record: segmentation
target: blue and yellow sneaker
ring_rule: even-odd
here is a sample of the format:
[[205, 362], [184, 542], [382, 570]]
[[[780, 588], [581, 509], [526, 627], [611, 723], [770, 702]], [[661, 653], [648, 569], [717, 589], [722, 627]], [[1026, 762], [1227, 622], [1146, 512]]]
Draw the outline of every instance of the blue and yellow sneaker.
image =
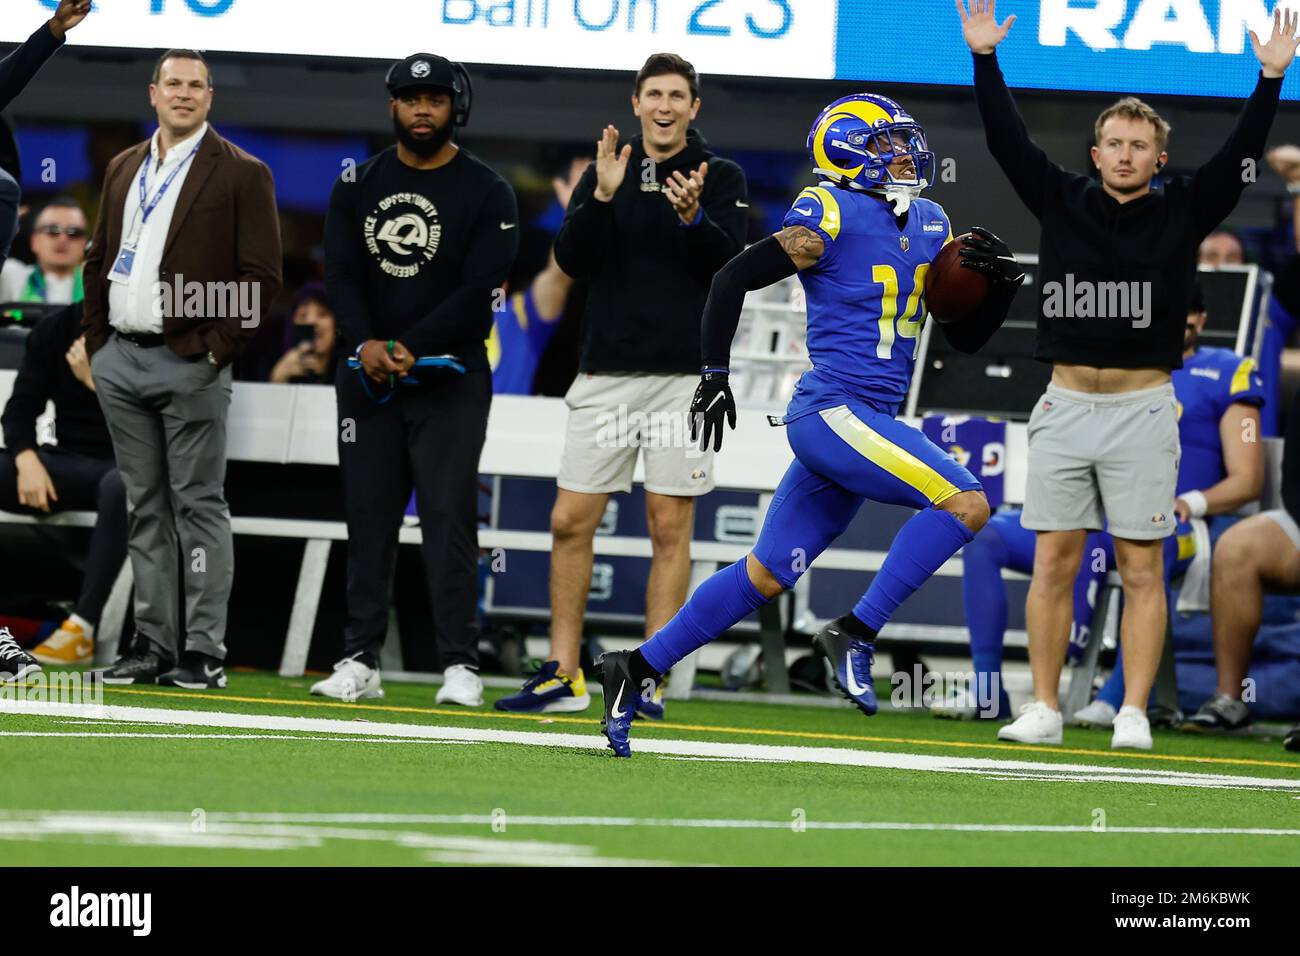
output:
[[658, 721], [663, 720], [665, 715], [664, 692], [667, 682], [667, 674], [665, 679], [657, 686], [653, 695], [649, 700], [642, 699], [638, 706], [636, 717]]
[[873, 716], [878, 709], [871, 669], [874, 658], [874, 644], [844, 631], [838, 619], [827, 624], [813, 639], [814, 648], [826, 661], [834, 682], [844, 696], [851, 701], [867, 716]]
[[557, 661], [547, 661], [523, 686], [517, 694], [496, 700], [494, 707], [500, 711], [526, 713], [559, 712], [567, 713], [584, 711], [589, 705], [590, 699], [582, 670], [578, 670], [576, 676], [572, 677], [560, 671]]

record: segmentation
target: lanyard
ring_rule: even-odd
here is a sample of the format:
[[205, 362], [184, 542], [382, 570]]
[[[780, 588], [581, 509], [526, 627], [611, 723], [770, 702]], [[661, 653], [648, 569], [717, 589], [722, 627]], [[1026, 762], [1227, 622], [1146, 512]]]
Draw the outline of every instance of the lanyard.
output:
[[[464, 375], [467, 370], [457, 356], [450, 355], [420, 357], [414, 363], [413, 368], [440, 369], [447, 369], [456, 374]], [[377, 397], [371, 389], [369, 381], [359, 359], [355, 357], [349, 357], [346, 362], [348, 368], [359, 373], [362, 386], [367, 395], [379, 405], [387, 404], [396, 393], [396, 387], [392, 387], [388, 392]], [[409, 375], [399, 382], [403, 385], [419, 385], [420, 381], [413, 375]]]
[[147, 202], [147, 177], [153, 161], [152, 153], [142, 168], [138, 185], [140, 213], [141, 217], [140, 228], [146, 225], [150, 216], [158, 206], [175, 179], [193, 158], [202, 143], [202, 138], [191, 150], [189, 154], [175, 166], [155, 193], [152, 199]]

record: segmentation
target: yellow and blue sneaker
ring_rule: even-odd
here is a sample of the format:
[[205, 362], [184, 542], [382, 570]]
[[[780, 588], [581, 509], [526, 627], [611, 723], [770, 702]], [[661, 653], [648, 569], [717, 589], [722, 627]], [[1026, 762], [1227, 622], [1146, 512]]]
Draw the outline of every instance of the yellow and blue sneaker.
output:
[[494, 706], [498, 711], [529, 713], [554, 712], [566, 713], [583, 711], [589, 706], [590, 700], [582, 670], [578, 669], [576, 676], [572, 677], [560, 671], [558, 661], [548, 661], [526, 682], [517, 694], [496, 700]]

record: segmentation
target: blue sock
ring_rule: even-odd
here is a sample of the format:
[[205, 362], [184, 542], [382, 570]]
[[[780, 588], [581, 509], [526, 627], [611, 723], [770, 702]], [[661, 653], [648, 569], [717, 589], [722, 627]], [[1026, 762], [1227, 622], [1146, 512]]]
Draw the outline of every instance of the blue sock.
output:
[[868, 590], [853, 609], [853, 613], [870, 627], [878, 632], [901, 603], [933, 575], [938, 568], [964, 545], [973, 540], [974, 534], [952, 514], [935, 508], [928, 508], [918, 512], [900, 530], [893, 542], [880, 570], [875, 576]]
[[700, 647], [710, 642], [767, 602], [750, 580], [746, 568], [746, 558], [715, 573], [700, 585], [679, 612], [639, 649], [648, 664], [662, 674]]
[[[1125, 684], [1123, 673], [1122, 650], [1117, 650], [1115, 665], [1108, 679], [1098, 692], [1096, 699], [1109, 704], [1117, 711], [1121, 708], [1125, 693]], [[1099, 634], [1096, 639], [1101, 639]]]
[[1010, 709], [1001, 705], [1001, 698], [1006, 697], [1001, 682], [1001, 667], [1005, 634], [1008, 621], [1008, 603], [1001, 571], [1010, 564], [1010, 556], [1005, 542], [995, 528], [986, 525], [963, 550], [964, 569], [962, 583], [963, 603], [970, 635], [972, 664], [976, 679], [975, 687], [982, 708], [993, 702], [984, 700], [996, 687], [999, 699], [999, 712]]

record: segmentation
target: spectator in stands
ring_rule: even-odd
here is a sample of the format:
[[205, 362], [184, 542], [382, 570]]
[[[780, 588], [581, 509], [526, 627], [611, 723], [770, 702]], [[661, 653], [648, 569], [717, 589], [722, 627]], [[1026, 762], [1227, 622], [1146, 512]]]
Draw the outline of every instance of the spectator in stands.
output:
[[269, 381], [274, 383], [317, 384], [333, 384], [339, 355], [336, 317], [323, 283], [314, 282], [304, 286], [295, 297], [284, 325], [284, 352], [270, 372]]
[[[226, 423], [232, 390], [230, 365], [259, 325], [261, 305], [273, 301], [281, 285], [282, 250], [273, 179], [268, 166], [221, 137], [207, 122], [213, 99], [213, 75], [200, 52], [170, 49], [157, 60], [149, 93], [160, 127], [151, 138], [117, 155], [108, 166], [96, 229], [85, 270], [84, 326], [97, 389], [130, 503], [129, 544], [135, 582], [136, 640], [103, 679], [112, 683], [160, 683], [198, 689], [227, 686], [224, 668], [227, 608], [234, 568], [230, 518], [225, 499]], [[186, 609], [182, 630], [177, 598], [182, 567]]]
[[1198, 250], [1198, 266], [1214, 268], [1223, 265], [1241, 265], [1245, 263], [1245, 247], [1240, 237], [1234, 232], [1225, 228], [1220, 228], [1209, 234], [1202, 242]]
[[631, 103], [642, 132], [621, 148], [619, 130], [608, 125], [597, 143], [597, 156], [575, 189], [555, 248], [556, 260], [566, 274], [590, 279], [580, 372], [565, 398], [570, 410], [551, 528], [553, 537], [550, 577], [552, 623], [550, 658], [518, 694], [496, 701], [496, 708], [511, 711], [582, 711], [590, 703], [580, 665], [581, 637], [593, 566], [593, 538], [612, 492], [629, 492], [640, 449], [644, 448], [646, 508], [653, 555], [646, 591], [645, 634], [649, 638], [684, 605], [690, 572], [689, 550], [696, 498], [714, 488], [712, 454], [689, 446], [684, 427], [677, 441], [648, 427], [632, 434], [602, 435], [610, 422], [685, 420], [698, 380], [701, 360], [700, 323], [714, 273], [744, 248], [748, 203], [745, 176], [738, 164], [714, 155], [691, 124], [700, 110], [699, 81], [694, 67], [676, 54], [651, 55], [636, 77]]
[[[1216, 692], [1189, 721], [1198, 729], [1207, 731], [1235, 729], [1246, 725], [1250, 718], [1243, 697], [1253, 642], [1261, 626], [1265, 589], [1292, 590], [1300, 588], [1300, 454], [1300, 395], [1288, 415], [1283, 456], [1281, 493], [1282, 507], [1246, 518], [1229, 528], [1219, 539], [1214, 551], [1211, 598], [1211, 617], [1217, 680]], [[1284, 746], [1289, 750], [1300, 751], [1300, 724], [1286, 736]]]
[[88, 232], [86, 216], [79, 203], [72, 198], [59, 198], [48, 203], [36, 217], [30, 242], [35, 264], [29, 265], [16, 258], [7, 259], [0, 271], [0, 303], [33, 302], [60, 305], [79, 303], [84, 299], [82, 268], [87, 248]]
[[[80, 327], [81, 309], [70, 307], [45, 317], [27, 336], [24, 358], [1, 418], [6, 449], [0, 452], [0, 509], [31, 514], [49, 514], [64, 510], [85, 510], [99, 513], [90, 541], [83, 585], [74, 610], [55, 633], [32, 652], [39, 663], [68, 665], [88, 662], [93, 654], [94, 632], [114, 581], [126, 556], [126, 494], [115, 464], [112, 444], [97, 399]], [[36, 420], [44, 414], [48, 402], [54, 402], [57, 444], [39, 444]]]
[[421, 517], [423, 555], [444, 676], [436, 701], [477, 707], [484, 700], [478, 670], [478, 463], [485, 437], [492, 392], [486, 345], [492, 322], [492, 308], [516, 255], [519, 223], [514, 192], [500, 175], [454, 142], [453, 136], [469, 117], [469, 77], [462, 67], [433, 54], [416, 54], [394, 65], [388, 74], [389, 108], [398, 142], [335, 182], [325, 226], [326, 281], [353, 370], [340, 369], [336, 387], [341, 424], [339, 450], [348, 533], [346, 656], [310, 692], [346, 700], [382, 696], [378, 657], [388, 629], [392, 578], [404, 508], [414, 485]]
[[[44, 24], [21, 46], [0, 62], [0, 110], [6, 108], [65, 41], [67, 31], [78, 25], [91, 11], [91, 0], [59, 0], [53, 16]], [[8, 172], [0, 171], [0, 259], [8, 255], [10, 245], [17, 229], [21, 189], [17, 181]]]

